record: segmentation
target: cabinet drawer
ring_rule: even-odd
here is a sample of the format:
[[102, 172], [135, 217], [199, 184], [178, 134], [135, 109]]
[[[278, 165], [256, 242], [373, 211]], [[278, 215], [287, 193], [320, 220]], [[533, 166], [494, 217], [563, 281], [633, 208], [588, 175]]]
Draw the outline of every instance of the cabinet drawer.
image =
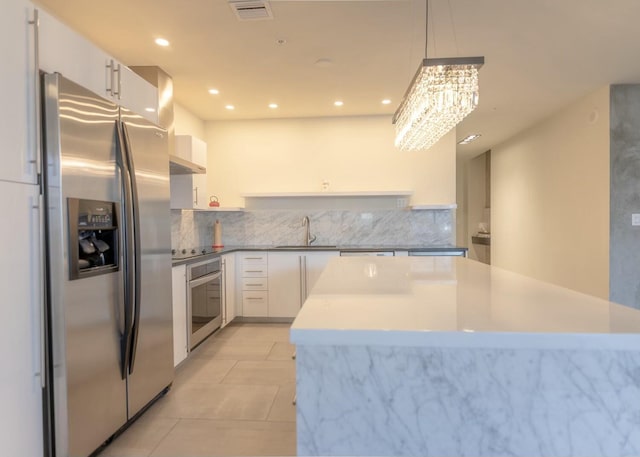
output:
[[243, 265], [242, 270], [242, 276], [246, 278], [263, 277], [267, 277], [268, 272], [266, 263], [265, 265], [256, 264], [254, 265], [248, 264], [250, 265]]
[[246, 265], [267, 264], [267, 253], [252, 253], [248, 254], [241, 254], [241, 260], [243, 267]]
[[248, 317], [264, 317], [268, 316], [268, 292], [264, 291], [244, 291], [242, 295], [243, 299], [243, 316]]
[[267, 284], [268, 282], [266, 277], [257, 277], [253, 278], [249, 277], [250, 278], [242, 278], [242, 290], [246, 291], [257, 290], [268, 290]]

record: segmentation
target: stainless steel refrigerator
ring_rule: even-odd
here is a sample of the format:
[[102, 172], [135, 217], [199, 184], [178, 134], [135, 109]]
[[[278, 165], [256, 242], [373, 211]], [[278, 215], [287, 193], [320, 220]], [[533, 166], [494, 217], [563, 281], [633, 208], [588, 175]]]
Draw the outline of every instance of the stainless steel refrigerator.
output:
[[51, 446], [56, 456], [87, 456], [167, 389], [173, 380], [169, 186], [168, 142], [165, 130], [56, 74], [45, 74], [43, 78], [44, 181], [47, 210], [46, 226], [49, 377], [47, 397]]

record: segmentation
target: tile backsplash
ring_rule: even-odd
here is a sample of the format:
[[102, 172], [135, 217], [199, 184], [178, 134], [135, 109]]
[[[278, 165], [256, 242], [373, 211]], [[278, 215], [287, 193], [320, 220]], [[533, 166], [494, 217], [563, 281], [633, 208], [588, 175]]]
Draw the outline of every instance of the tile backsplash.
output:
[[181, 210], [172, 210], [172, 248], [179, 249], [211, 245], [213, 241], [213, 225], [217, 219], [222, 223], [222, 241], [227, 246], [256, 246], [299, 245], [304, 244], [305, 229], [301, 223], [305, 215], [310, 219], [311, 234], [316, 236], [315, 245], [368, 246], [400, 246], [411, 245], [430, 246], [455, 244], [455, 210], [422, 210], [418, 211], [398, 210], [357, 211], [345, 210], [318, 210], [314, 211], [292, 210], [256, 210], [241, 212], [216, 212]]

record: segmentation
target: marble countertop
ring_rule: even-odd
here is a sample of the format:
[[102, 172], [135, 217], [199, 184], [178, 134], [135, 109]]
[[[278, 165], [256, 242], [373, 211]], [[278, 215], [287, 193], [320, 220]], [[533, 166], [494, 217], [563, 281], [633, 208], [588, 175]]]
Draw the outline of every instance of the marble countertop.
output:
[[452, 347], [546, 348], [590, 348], [623, 350], [640, 348], [640, 311], [461, 257], [337, 257], [330, 261], [291, 327], [291, 340], [294, 344], [325, 345], [370, 345]]

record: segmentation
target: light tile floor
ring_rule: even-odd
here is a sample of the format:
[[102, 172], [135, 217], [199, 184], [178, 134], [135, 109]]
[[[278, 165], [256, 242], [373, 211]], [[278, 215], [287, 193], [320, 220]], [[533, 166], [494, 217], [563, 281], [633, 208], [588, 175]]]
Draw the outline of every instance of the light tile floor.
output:
[[295, 406], [291, 405], [295, 390], [295, 363], [291, 358], [295, 347], [289, 343], [289, 324], [274, 324], [232, 323], [211, 337], [192, 352], [189, 358], [178, 367], [172, 388], [166, 396], [158, 401], [126, 431], [100, 453], [100, 457], [154, 457], [251, 456], [296, 455]]

